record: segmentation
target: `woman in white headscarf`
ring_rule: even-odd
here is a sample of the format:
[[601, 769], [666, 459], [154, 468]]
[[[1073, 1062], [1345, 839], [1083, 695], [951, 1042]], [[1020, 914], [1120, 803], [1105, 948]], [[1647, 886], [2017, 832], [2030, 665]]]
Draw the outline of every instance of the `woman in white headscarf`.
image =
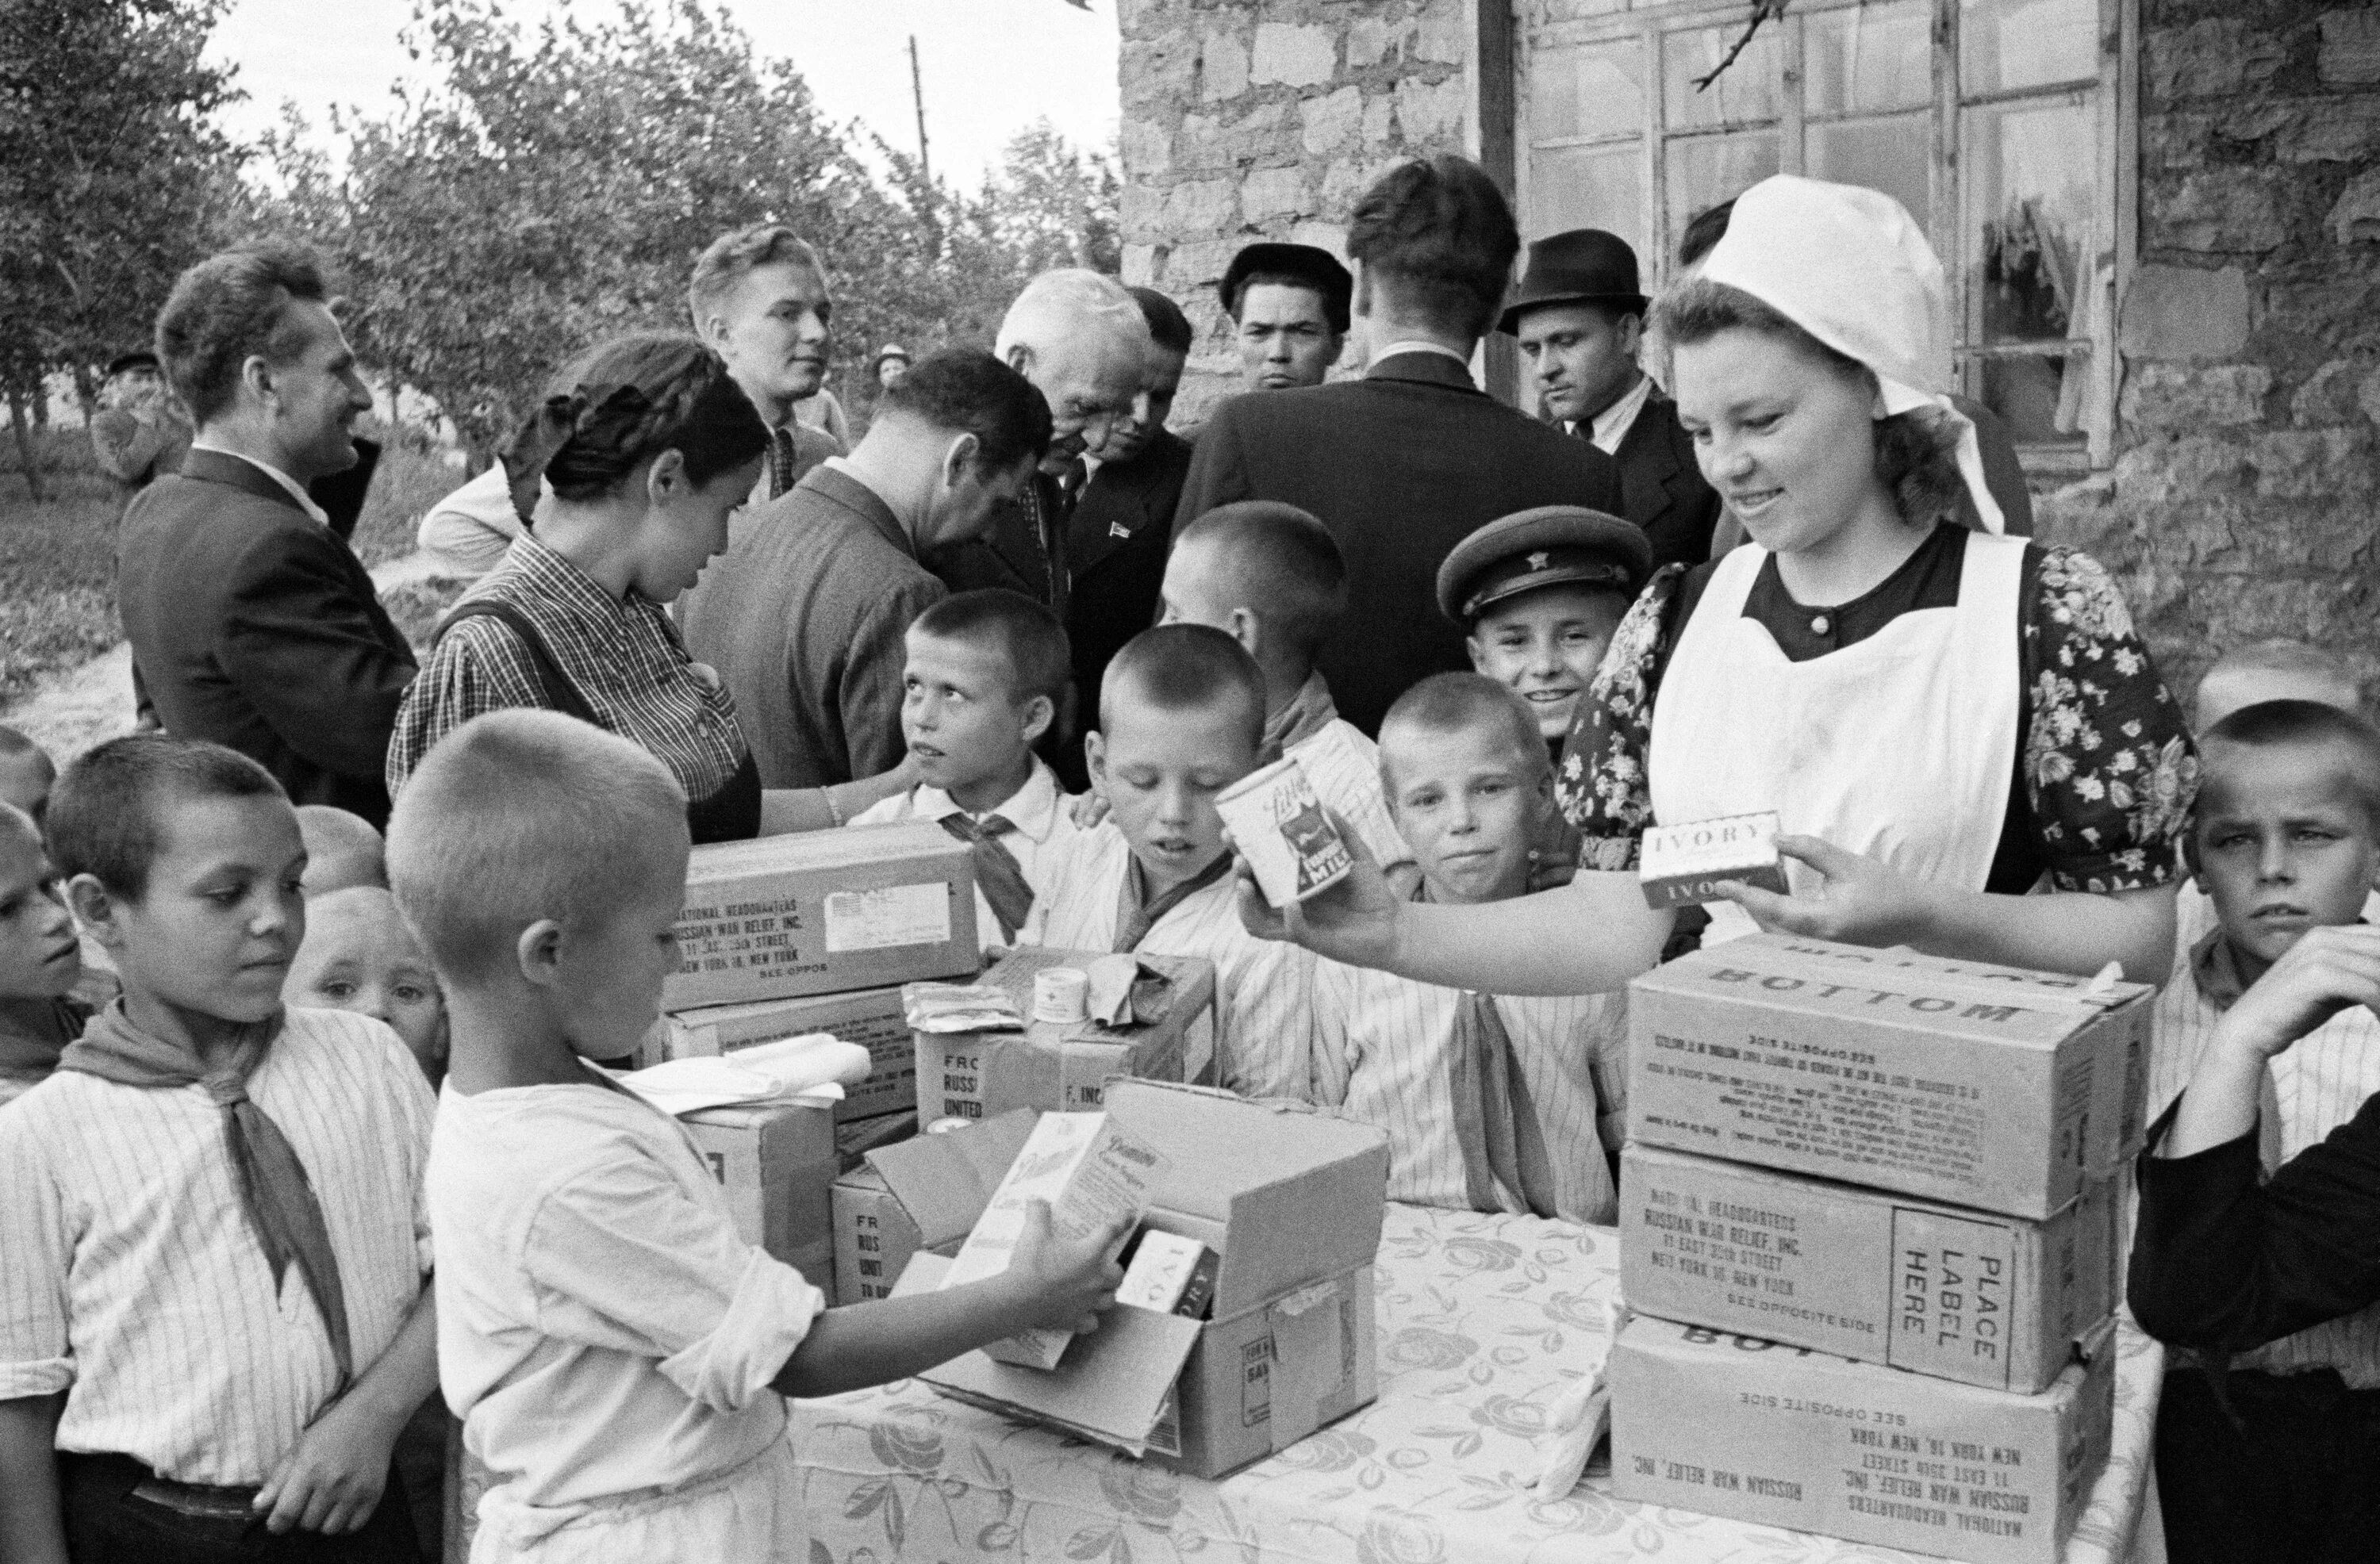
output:
[[[1865, 188], [1779, 176], [1746, 192], [1702, 273], [1660, 302], [1680, 411], [1706, 478], [1744, 521], [1752, 540], [1714, 564], [1657, 574], [1617, 633], [1566, 748], [1557, 789], [1583, 843], [1573, 885], [1547, 896], [1466, 909], [1397, 903], [1365, 875], [1351, 891], [1307, 903], [1294, 936], [1327, 954], [1430, 982], [1512, 994], [1613, 988], [1652, 964], [1671, 934], [1670, 915], [1645, 909], [1633, 872], [1645, 827], [1772, 810], [1783, 817], [1791, 894], [1740, 887], [1713, 910], [1706, 943], [1765, 928], [1870, 945], [1904, 944], [1944, 956], [2086, 974], [2116, 961], [2135, 979], [2160, 980], [2169, 967], [2180, 841], [2197, 771], [2186, 728], [2105, 571], [2084, 554], [2001, 536], [1970, 425], [1949, 406], [1949, 316], [1940, 263], [1899, 203]], [[1949, 520], [1963, 489], [1985, 527], [1972, 533]]]

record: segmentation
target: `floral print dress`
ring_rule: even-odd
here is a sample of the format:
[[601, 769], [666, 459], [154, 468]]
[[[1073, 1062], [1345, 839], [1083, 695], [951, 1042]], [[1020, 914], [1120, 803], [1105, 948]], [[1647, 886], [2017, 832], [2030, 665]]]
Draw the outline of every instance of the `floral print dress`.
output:
[[[2110, 576], [2094, 559], [2075, 550], [2028, 544], [2017, 637], [2022, 683], [2022, 752], [2010, 758], [2016, 779], [1987, 890], [2021, 893], [2043, 879], [2056, 891], [2106, 892], [2158, 886], [2180, 878], [2180, 843], [2195, 791], [2199, 766], [2180, 707], [2163, 684]], [[1580, 868], [1634, 869], [1643, 831], [1653, 820], [1647, 760], [1660, 679], [1710, 568], [1672, 565], [1658, 571], [1618, 628], [1565, 747], [1556, 783], [1563, 813], [1580, 836]], [[1815, 613], [1791, 601], [1770, 559], [1745, 605], [1797, 662], [1866, 638], [1904, 612], [1957, 602], [1964, 532], [1945, 524], [1896, 573], [1859, 600]]]

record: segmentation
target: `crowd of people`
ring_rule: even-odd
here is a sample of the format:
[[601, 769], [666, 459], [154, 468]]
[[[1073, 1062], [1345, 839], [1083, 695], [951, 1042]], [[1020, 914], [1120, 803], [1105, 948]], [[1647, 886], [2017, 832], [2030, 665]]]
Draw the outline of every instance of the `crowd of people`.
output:
[[[628, 1056], [655, 1019], [693, 843], [927, 819], [969, 845], [983, 945], [1197, 955], [1217, 967], [1219, 1083], [1374, 1122], [1388, 1137], [1390, 1199], [1609, 1224], [1626, 1114], [1628, 981], [1682, 951], [1765, 930], [2159, 985], [2130, 1305], [2176, 1352], [2156, 1444], [2169, 1548], [2180, 1559], [2362, 1558], [2380, 1504], [2380, 931], [2363, 920], [2380, 869], [2380, 744], [2349, 670], [2321, 648], [2277, 641], [2226, 650], [2183, 710], [2094, 560], [2032, 540], [2022, 468], [1989, 412], [1954, 396], [1943, 270], [1908, 213], [1873, 190], [1779, 176], [1698, 219], [1658, 301], [1622, 240], [1585, 229], [1530, 245], [1478, 166], [1439, 156], [1385, 173], [1348, 213], [1345, 251], [1252, 243], [1221, 279], [1245, 385], [1195, 432], [1166, 427], [1195, 334], [1175, 300], [1080, 270], [1035, 278], [987, 347], [881, 351], [864, 433], [819, 398], [832, 349], [828, 262], [781, 226], [726, 234], [694, 264], [688, 332], [617, 336], [561, 365], [493, 466], [423, 519], [421, 543], [474, 581], [417, 659], [343, 539], [369, 476], [349, 428], [370, 404], [317, 262], [285, 245], [232, 250], [185, 274], [157, 324], [154, 365], [194, 431], [124, 518], [118, 583], [143, 726], [64, 763], [0, 731], [0, 1559], [407, 1559], [434, 1546], [441, 1399], [492, 1475], [473, 1558], [590, 1560], [795, 1556], [802, 1530], [783, 1400], [887, 1381], [1029, 1327], [1089, 1328], [1117, 1286], [1113, 1234], [1062, 1237], [1038, 1215], [1006, 1274], [969, 1287], [831, 1309], [812, 1279], [738, 1238], [711, 1175], [674, 1124], [587, 1064]], [[1294, 758], [1351, 845], [1346, 882], [1285, 911], [1235, 872], [1216, 795], [1277, 758]], [[1707, 912], [1651, 910], [1633, 874], [1647, 827], [1776, 811], [1789, 888], [1730, 884]], [[1516, 339], [1540, 417], [1487, 395], [1470, 368], [1491, 332]]]

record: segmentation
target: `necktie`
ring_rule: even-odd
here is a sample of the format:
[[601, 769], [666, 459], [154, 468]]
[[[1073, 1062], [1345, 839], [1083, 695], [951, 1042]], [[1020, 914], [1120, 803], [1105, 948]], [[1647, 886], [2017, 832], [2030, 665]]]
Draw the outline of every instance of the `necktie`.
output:
[[1000, 924], [1003, 943], [1013, 944], [1032, 906], [1035, 894], [1013, 852], [997, 838], [1016, 829], [1002, 815], [990, 814], [978, 821], [960, 813], [943, 816], [939, 823], [952, 837], [969, 843], [978, 885]]
[[1485, 1211], [1508, 1209], [1508, 1197], [1536, 1217], [1556, 1216], [1553, 1174], [1543, 1132], [1506, 1028], [1490, 995], [1466, 991], [1457, 1009], [1451, 1068], [1457, 1136], [1463, 1158], [1467, 1197], [1473, 1208]]
[[353, 1379], [354, 1363], [342, 1279], [321, 1205], [298, 1156], [276, 1122], [247, 1095], [246, 1085], [280, 1033], [281, 1018], [250, 1028], [226, 1064], [209, 1071], [187, 1049], [147, 1033], [131, 1022], [120, 1000], [91, 1020], [81, 1037], [66, 1049], [57, 1066], [140, 1089], [172, 1089], [198, 1083], [224, 1110], [226, 1137], [247, 1217], [261, 1246], [278, 1290], [294, 1262], [324, 1323], [338, 1373], [337, 1394]]
[[793, 487], [795, 457], [794, 438], [789, 429], [780, 428], [772, 431], [770, 454], [771, 500], [780, 497]]
[[1135, 952], [1155, 925], [1184, 900], [1215, 883], [1231, 870], [1232, 857], [1224, 853], [1198, 875], [1166, 891], [1152, 903], [1147, 900], [1145, 877], [1137, 860], [1130, 865], [1123, 893], [1123, 903], [1112, 948], [1117, 954]]

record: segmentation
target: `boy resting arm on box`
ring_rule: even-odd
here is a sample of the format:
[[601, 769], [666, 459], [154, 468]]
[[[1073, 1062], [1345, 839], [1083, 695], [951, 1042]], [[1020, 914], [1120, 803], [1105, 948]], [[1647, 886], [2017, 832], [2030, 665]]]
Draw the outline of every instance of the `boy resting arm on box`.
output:
[[1065, 696], [1071, 663], [1065, 631], [1049, 610], [1017, 593], [993, 589], [960, 593], [930, 606], [907, 630], [901, 727], [920, 782], [850, 821], [855, 828], [921, 818], [938, 821], [953, 838], [968, 843], [975, 864], [980, 942], [986, 953], [1015, 945], [1036, 899], [1047, 890], [1046, 863], [1078, 831], [1054, 773], [1031, 748], [1050, 728]]
[[[2369, 1232], [2312, 1240], [2306, 1227], [2354, 1194], [2352, 1151], [2341, 1131], [2380, 1091], [2380, 1022], [2368, 1006], [2380, 992], [2380, 933], [2359, 919], [2380, 867], [2380, 735], [2358, 717], [2314, 700], [2283, 699], [2236, 709], [2203, 734], [2203, 782], [2187, 855], [2218, 925], [2194, 946], [2155, 1010], [2152, 1081], [2187, 1080], [2157, 1155], [2143, 1159], [2133, 1304], [2143, 1322], [2169, 1341], [2230, 1354], [2220, 1384], [2195, 1364], [2168, 1373], [2156, 1436], [2160, 1489], [2175, 1558], [2339, 1558], [2329, 1538], [2364, 1537], [2380, 1514], [2369, 1507], [2370, 1419], [2380, 1415], [2380, 1314], [2362, 1289], [2372, 1250]], [[2251, 1217], [2255, 1170], [2294, 1160], [2264, 1219]], [[2184, 1282], [2209, 1279], [2208, 1267], [2224, 1267], [2221, 1291], [2194, 1292]], [[2257, 1221], [2273, 1247], [2258, 1252]]]
[[1111, 1258], [1123, 1234], [1059, 1242], [1038, 1212], [1011, 1271], [976, 1286], [831, 1310], [801, 1273], [738, 1237], [719, 1183], [680, 1125], [581, 1062], [629, 1052], [657, 1017], [663, 978], [674, 969], [689, 846], [683, 795], [665, 768], [632, 743], [556, 714], [514, 709], [476, 718], [442, 741], [414, 773], [392, 818], [389, 860], [397, 901], [427, 946], [446, 992], [454, 1042], [428, 1183], [440, 1231], [442, 1382], [469, 1450], [502, 1481], [481, 1502], [475, 1559], [629, 1560], [795, 1558], [803, 1531], [783, 1397], [822, 1395], [899, 1377], [1028, 1328], [1088, 1328], [1122, 1279]]
[[283, 1008], [279, 991], [304, 927], [301, 838], [286, 796], [261, 765], [214, 745], [142, 734], [104, 743], [67, 770], [49, 814], [50, 844], [78, 916], [115, 958], [125, 992], [66, 1050], [55, 1073], [0, 1112], [0, 1548], [11, 1558], [413, 1559], [416, 1545], [389, 1464], [397, 1432], [434, 1387], [434, 1319], [425, 1281], [429, 1247], [420, 1192], [434, 1103], [417, 1068], [392, 1033], [363, 1017]]
[[0, 804], [0, 1106], [21, 1095], [52, 1073], [64, 1048], [79, 1036], [91, 1011], [72, 996], [83, 972], [77, 931], [58, 892], [39, 830], [27, 814], [9, 805]]
[[1177, 623], [1144, 631], [1112, 659], [1102, 680], [1099, 731], [1085, 740], [1092, 787], [1111, 810], [1102, 823], [1077, 835], [1050, 867], [1049, 886], [1022, 943], [1061, 950], [1157, 952], [1202, 958], [1216, 964], [1218, 1083], [1245, 1096], [1305, 1098], [1311, 1090], [1311, 955], [1294, 946], [1255, 939], [1243, 927], [1234, 903], [1234, 879], [1215, 795], [1258, 768], [1266, 687], [1254, 660], [1226, 632]]
[[1361, 838], [1377, 861], [1387, 867], [1411, 859], [1380, 792], [1376, 746], [1360, 730], [1339, 716], [1316, 659], [1348, 611], [1347, 572], [1336, 542], [1319, 519], [1294, 506], [1266, 500], [1221, 505], [1194, 519], [1175, 539], [1163, 577], [1160, 623], [1207, 625], [1228, 633], [1248, 651], [1261, 672], [1266, 696], [1263, 755], [1295, 758], [1318, 798]]
[[[1623, 1137], [1626, 1037], [1621, 996], [1508, 999], [1413, 982], [1391, 974], [1322, 962], [1317, 973], [1316, 1099], [1381, 1127], [1390, 1138], [1390, 1199], [1452, 1208], [1517, 1211], [1606, 1225], [1616, 1216], [1616, 1158]], [[1529, 709], [1508, 688], [1477, 674], [1445, 673], [1420, 682], [1392, 705], [1380, 728], [1381, 777], [1403, 840], [1415, 850], [1422, 873], [1419, 899], [1471, 905], [1527, 894], [1534, 848], [1553, 808], [1551, 767]]]

